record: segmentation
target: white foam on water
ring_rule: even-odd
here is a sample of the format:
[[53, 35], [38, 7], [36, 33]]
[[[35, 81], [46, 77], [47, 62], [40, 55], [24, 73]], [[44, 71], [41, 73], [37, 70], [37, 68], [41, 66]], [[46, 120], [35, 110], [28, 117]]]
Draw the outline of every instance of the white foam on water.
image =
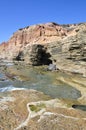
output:
[[12, 85], [6, 87], [0, 88], [0, 92], [12, 91], [17, 90], [25, 90], [27, 88], [17, 88]]

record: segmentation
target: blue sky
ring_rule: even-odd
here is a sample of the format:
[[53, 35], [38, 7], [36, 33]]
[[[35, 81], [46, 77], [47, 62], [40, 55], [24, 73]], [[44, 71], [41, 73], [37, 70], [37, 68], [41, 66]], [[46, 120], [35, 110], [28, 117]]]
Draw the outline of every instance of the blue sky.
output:
[[55, 22], [60, 24], [75, 23], [86, 22], [86, 0], [1, 0], [0, 3], [0, 43], [4, 41], [7, 41], [14, 32], [20, 28], [30, 25], [41, 23], [51, 22]]

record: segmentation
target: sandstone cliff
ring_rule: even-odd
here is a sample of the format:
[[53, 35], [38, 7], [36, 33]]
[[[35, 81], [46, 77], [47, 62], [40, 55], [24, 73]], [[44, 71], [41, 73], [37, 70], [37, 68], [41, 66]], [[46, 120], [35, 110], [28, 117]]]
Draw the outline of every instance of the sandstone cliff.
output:
[[28, 25], [28, 27], [19, 29], [18, 31], [14, 33], [12, 37], [9, 39], [7, 43], [2, 43], [0, 46], [1, 58], [13, 59], [15, 57], [20, 53], [18, 52], [24, 51], [22, 52], [27, 52], [31, 47], [32, 46], [34, 45], [32, 44], [40, 44], [44, 46], [46, 43], [50, 43], [55, 41], [59, 41], [68, 35], [70, 35], [71, 31], [69, 31], [66, 27], [59, 25], [55, 23], [45, 23], [47, 24], [34, 25], [29, 27]]
[[78, 73], [83, 73], [84, 76], [86, 76], [86, 34], [86, 23], [76, 24], [61, 25], [54, 23], [45, 23], [47, 24], [42, 24], [30, 26], [23, 28], [20, 29], [16, 32], [13, 35], [6, 43], [2, 43], [0, 46], [0, 58], [3, 59], [15, 60], [19, 61], [23, 61], [28, 64], [36, 65], [49, 64], [56, 60], [56, 63], [59, 69], [63, 70], [70, 71]]

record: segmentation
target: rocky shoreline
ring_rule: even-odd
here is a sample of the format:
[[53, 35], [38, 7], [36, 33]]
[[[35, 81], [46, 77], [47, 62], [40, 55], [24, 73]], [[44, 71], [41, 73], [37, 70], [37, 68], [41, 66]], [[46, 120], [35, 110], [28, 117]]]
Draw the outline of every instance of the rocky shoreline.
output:
[[74, 73], [78, 73], [83, 75], [83, 77], [86, 77], [86, 23], [76, 24], [62, 25], [54, 23], [45, 23], [47, 24], [42, 24], [30, 26], [20, 29], [16, 32], [13, 35], [8, 41], [1, 44], [0, 45], [0, 59], [5, 60], [9, 60], [15, 62], [22, 62], [22, 64], [29, 65], [37, 66], [42, 65], [48, 65], [52, 63], [53, 65], [54, 61], [56, 61], [55, 63], [58, 69], [64, 71], [68, 71]]
[[45, 23], [47, 24], [34, 25], [29, 27], [22, 28], [15, 32], [11, 38], [5, 43], [0, 44], [0, 130], [64, 130], [86, 130], [86, 23], [77, 24], [61, 25], [54, 23]]
[[[23, 129], [30, 130], [52, 130], [62, 129], [69, 130], [73, 129], [74, 130], [78, 130], [82, 129], [85, 130], [86, 126], [86, 80], [81, 75], [68, 73], [55, 72], [45, 71], [44, 67], [39, 66], [37, 67], [32, 67], [30, 71], [30, 66], [27, 66], [23, 71], [23, 66], [17, 65], [10, 65], [12, 66], [7, 66], [7, 68], [2, 67], [2, 71], [4, 75], [1, 76], [3, 77], [14, 85], [18, 85], [18, 80], [20, 85], [22, 82], [22, 88], [27, 82], [27, 85], [30, 85], [30, 81], [34, 84], [32, 88], [34, 89], [21, 88], [17, 88], [17, 86], [14, 88], [5, 89], [5, 91], [1, 92], [0, 93], [0, 130], [25, 130]], [[40, 91], [34, 90], [40, 84], [36, 83], [38, 85], [34, 86], [37, 81], [39, 82], [39, 83], [42, 82], [39, 88], [46, 88], [44, 92], [39, 92], [44, 90], [41, 89]], [[56, 90], [56, 95], [60, 94], [56, 97], [49, 96], [48, 93], [50, 94], [54, 92], [54, 96]], [[4, 86], [5, 80], [3, 82], [1, 79], [0, 84], [3, 83]], [[53, 83], [52, 89], [51, 87], [50, 89], [50, 84], [52, 84]], [[76, 89], [77, 91], [73, 90], [72, 91], [72, 87]], [[61, 86], [63, 84], [64, 87], [66, 84], [66, 88], [65, 88]], [[48, 88], [48, 84], [45, 83], [49, 82], [49, 86]], [[42, 84], [47, 85], [47, 86], [42, 86]], [[47, 95], [43, 93], [47, 92], [48, 91]], [[63, 97], [64, 95], [64, 98], [61, 97], [61, 92]], [[39, 77], [38, 78], [36, 82], [37, 75]], [[49, 93], [49, 92], [51, 88], [51, 93]], [[48, 81], [46, 82], [47, 78], [48, 78]], [[58, 88], [59, 84], [60, 86], [58, 90]], [[50, 76], [52, 77], [50, 79], [49, 76]], [[67, 84], [69, 85], [67, 88]], [[43, 82], [44, 80], [45, 84]], [[71, 97], [69, 95], [70, 93]], [[32, 78], [31, 76], [32, 73]], [[62, 92], [61, 90], [62, 87]], [[77, 98], [76, 96], [77, 93]]]

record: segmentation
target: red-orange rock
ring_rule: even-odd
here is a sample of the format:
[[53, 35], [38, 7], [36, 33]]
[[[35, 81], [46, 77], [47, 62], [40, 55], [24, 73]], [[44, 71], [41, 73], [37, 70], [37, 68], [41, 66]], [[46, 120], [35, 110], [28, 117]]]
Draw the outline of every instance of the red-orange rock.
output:
[[28, 45], [37, 44], [43, 44], [56, 41], [64, 37], [68, 34], [67, 29], [66, 29], [59, 25], [55, 23], [46, 23], [48, 24], [44, 24], [34, 25], [29, 27], [29, 26], [25, 28], [21, 29], [20, 28], [17, 32], [16, 31], [13, 35], [8, 41], [7, 43], [2, 43], [0, 46], [0, 54], [1, 52], [0, 58], [7, 58], [11, 59], [15, 56], [18, 55], [19, 51], [25, 49]]
[[[13, 59], [20, 60], [24, 60], [25, 62], [26, 63], [35, 65], [48, 64], [52, 61], [56, 60], [56, 64], [60, 67], [58, 68], [61, 69], [74, 72], [77, 73], [83, 73], [84, 76], [86, 74], [82, 71], [85, 70], [86, 70], [86, 23], [76, 24], [61, 25], [54, 23], [45, 23], [47, 24], [42, 24], [30, 26], [23, 28], [20, 29], [16, 32], [13, 35], [7, 42], [8, 43], [2, 43], [0, 46], [0, 58], [12, 60]], [[34, 49], [35, 47], [35, 51]], [[78, 61], [78, 65], [77, 63]]]

